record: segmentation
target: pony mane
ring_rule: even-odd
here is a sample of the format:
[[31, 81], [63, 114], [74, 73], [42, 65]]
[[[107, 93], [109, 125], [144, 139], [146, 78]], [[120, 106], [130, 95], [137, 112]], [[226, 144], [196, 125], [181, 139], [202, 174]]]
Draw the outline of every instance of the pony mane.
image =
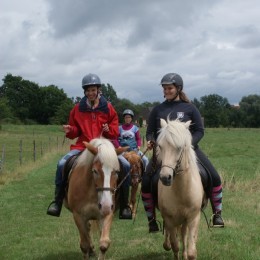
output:
[[190, 132], [187, 126], [188, 123], [182, 122], [179, 119], [171, 120], [167, 117], [167, 125], [163, 126], [162, 127], [159, 132], [159, 135], [157, 141], [159, 145], [168, 147], [167, 146], [169, 145], [174, 147], [179, 150], [184, 149], [188, 150], [190, 159], [189, 160], [196, 164], [197, 159], [194, 151], [192, 145], [192, 137]]
[[167, 117], [167, 125], [163, 127], [160, 129], [158, 139], [158, 143], [163, 142], [167, 142], [171, 144], [173, 146], [179, 149], [185, 146], [191, 146], [191, 141], [192, 139], [190, 131], [187, 128], [185, 124], [177, 119], [175, 120], [171, 120]]
[[113, 145], [108, 139], [102, 138], [96, 138], [92, 140], [91, 140], [90, 144], [94, 145], [93, 146], [98, 148], [98, 153], [95, 159], [95, 155], [94, 155], [87, 149], [85, 149], [79, 157], [77, 162], [77, 166], [87, 166], [87, 167], [92, 165], [94, 158], [95, 160], [99, 159], [102, 164], [117, 171], [119, 171], [119, 164], [117, 155], [115, 149]]

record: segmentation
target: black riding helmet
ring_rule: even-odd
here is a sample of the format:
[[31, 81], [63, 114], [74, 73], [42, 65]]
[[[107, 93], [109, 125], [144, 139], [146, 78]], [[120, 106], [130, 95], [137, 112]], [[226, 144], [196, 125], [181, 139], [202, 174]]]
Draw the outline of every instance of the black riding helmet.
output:
[[82, 80], [82, 87], [85, 91], [89, 86], [97, 86], [98, 88], [101, 87], [101, 81], [99, 77], [95, 74], [88, 73], [90, 74], [85, 75]]
[[181, 91], [183, 88], [183, 81], [181, 77], [181, 76], [176, 73], [169, 73], [165, 75], [164, 75], [162, 79], [161, 80], [160, 86], [161, 85], [173, 84]]

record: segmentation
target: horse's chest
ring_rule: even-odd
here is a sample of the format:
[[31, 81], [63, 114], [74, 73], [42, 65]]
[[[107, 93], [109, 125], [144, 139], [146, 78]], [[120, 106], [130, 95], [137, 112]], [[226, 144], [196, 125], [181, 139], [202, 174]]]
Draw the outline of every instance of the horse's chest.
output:
[[82, 211], [81, 209], [83, 215], [88, 219], [99, 219], [100, 217], [100, 210], [98, 208], [97, 204], [93, 203], [94, 204], [88, 204], [82, 207]]

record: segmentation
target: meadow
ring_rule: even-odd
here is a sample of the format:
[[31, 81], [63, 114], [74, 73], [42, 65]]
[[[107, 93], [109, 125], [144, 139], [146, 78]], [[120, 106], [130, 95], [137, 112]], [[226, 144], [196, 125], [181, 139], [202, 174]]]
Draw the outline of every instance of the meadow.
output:
[[[5, 162], [5, 172], [0, 173], [0, 259], [44, 259], [48, 260], [65, 259], [82, 259], [79, 247], [79, 239], [78, 232], [69, 211], [64, 208], [60, 218], [51, 217], [46, 215], [46, 209], [53, 197], [53, 189], [54, 175], [57, 161], [69, 148], [69, 140], [63, 143], [63, 134], [58, 126], [3, 126], [0, 132], [0, 148], [5, 143], [5, 149], [19, 146], [19, 140], [23, 137], [23, 144], [31, 143], [34, 138], [38, 141], [43, 140], [44, 147], [48, 147], [50, 137], [53, 144], [52, 148], [46, 148], [34, 163], [31, 154], [28, 159], [24, 158], [24, 163], [20, 166], [17, 160]], [[226, 225], [224, 229], [208, 229], [204, 216], [201, 215], [199, 237], [197, 245], [198, 253], [198, 259], [239, 259], [244, 260], [259, 259], [260, 251], [260, 204], [259, 199], [260, 191], [259, 187], [260, 181], [260, 129], [206, 129], [205, 136], [200, 145], [218, 170], [222, 178], [224, 186], [223, 215]], [[107, 259], [115, 260], [120, 259], [124, 260], [143, 259], [172, 259], [172, 251], [167, 252], [162, 249], [163, 237], [162, 233], [149, 234], [147, 221], [144, 212], [142, 203], [140, 198], [136, 220], [119, 220], [116, 211], [111, 233], [112, 243], [107, 255]], [[11, 150], [9, 158], [17, 158], [17, 149]], [[207, 219], [211, 216], [210, 205], [205, 212]], [[96, 242], [98, 239], [97, 234], [93, 234]], [[157, 211], [158, 218], [161, 222], [160, 213]], [[57, 137], [62, 143], [56, 142]]]

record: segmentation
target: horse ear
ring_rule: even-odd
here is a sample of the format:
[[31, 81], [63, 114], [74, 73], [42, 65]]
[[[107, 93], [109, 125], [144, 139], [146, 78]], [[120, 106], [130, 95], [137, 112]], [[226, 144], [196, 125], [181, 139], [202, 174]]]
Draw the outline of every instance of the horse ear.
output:
[[161, 118], [160, 120], [160, 124], [162, 128], [166, 127], [167, 126], [167, 122], [163, 119]]
[[126, 147], [119, 147], [115, 149], [117, 155], [119, 155], [127, 151], [130, 147], [128, 146], [124, 146]]
[[190, 120], [186, 122], [185, 121], [185, 126], [188, 130], [191, 123], [191, 120]]
[[98, 153], [98, 149], [99, 148], [95, 147], [89, 143], [84, 141], [83, 142], [86, 147], [92, 154], [96, 155]]

